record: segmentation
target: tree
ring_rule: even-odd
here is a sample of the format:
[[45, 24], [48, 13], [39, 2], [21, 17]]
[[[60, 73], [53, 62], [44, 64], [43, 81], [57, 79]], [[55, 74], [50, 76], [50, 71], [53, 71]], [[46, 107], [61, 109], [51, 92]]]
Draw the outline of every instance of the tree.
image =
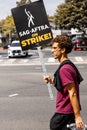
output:
[[15, 31], [16, 30], [15, 27], [13, 20], [13, 17], [11, 16], [9, 16], [4, 20], [3, 21], [2, 31], [5, 32], [3, 33], [7, 35], [9, 32], [9, 30], [11, 30]]
[[31, 3], [31, 0], [21, 0], [16, 2], [17, 6], [18, 8], [18, 6], [22, 6], [22, 5]]
[[[7, 16], [6, 19], [5, 19], [1, 21], [0, 22], [1, 27], [2, 26], [1, 30], [9, 39], [9, 36], [12, 40], [12, 38], [17, 36], [18, 38], [16, 31], [16, 29], [13, 18], [12, 16]], [[17, 7], [31, 2], [31, 0], [20, 0], [20, 2], [16, 2], [17, 6]]]
[[12, 16], [8, 16], [5, 20], [2, 21], [2, 32], [6, 35], [9, 40], [9, 37], [11, 41], [16, 31], [15, 24], [14, 25], [13, 17]]
[[87, 28], [87, 0], [78, 0], [80, 1], [76, 0], [67, 0], [67, 2], [58, 6], [55, 14], [55, 21], [57, 21], [57, 23], [59, 26], [59, 28], [69, 29], [74, 28], [76, 28], [83, 31], [84, 32], [85, 32], [85, 28]]
[[65, 0], [66, 3], [72, 1], [70, 0]]

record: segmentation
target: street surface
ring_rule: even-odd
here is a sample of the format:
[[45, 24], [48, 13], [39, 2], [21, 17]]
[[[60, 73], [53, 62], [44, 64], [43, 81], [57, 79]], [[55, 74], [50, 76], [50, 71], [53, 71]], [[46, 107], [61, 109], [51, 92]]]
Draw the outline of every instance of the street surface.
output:
[[[55, 88], [52, 87], [53, 94], [54, 96], [54, 100], [50, 100], [48, 89], [46, 85], [43, 80], [43, 73], [38, 54], [36, 50], [34, 50], [29, 52], [29, 56], [26, 58], [14, 58], [8, 59], [6, 51], [0, 51], [0, 130], [49, 130], [49, 122], [51, 117], [55, 111], [55, 100], [56, 92]], [[72, 52], [69, 56], [70, 58], [76, 65], [80, 71], [84, 79], [84, 80], [80, 85], [80, 93], [82, 108], [81, 114], [86, 124], [87, 124], [87, 51], [75, 51], [77, 52]], [[51, 52], [50, 50], [42, 50], [43, 54], [43, 57], [46, 64], [46, 68], [49, 75], [53, 76], [54, 71], [55, 71], [59, 64], [57, 60], [56, 62], [52, 57]]]
[[[4, 66], [7, 65], [5, 66], [10, 65], [38, 65], [42, 64], [40, 62], [39, 55], [37, 50], [29, 50], [28, 53], [28, 57], [14, 58], [8, 58], [7, 51], [8, 50], [0, 50], [0, 65]], [[79, 64], [87, 64], [87, 51], [73, 51], [69, 54], [70, 60], [72, 60], [74, 63]], [[52, 64], [50, 65], [55, 64], [59, 64], [58, 61], [53, 58], [51, 53], [51, 49], [47, 48], [49, 49], [46, 49], [42, 50], [43, 57], [43, 61], [44, 59], [45, 64]]]

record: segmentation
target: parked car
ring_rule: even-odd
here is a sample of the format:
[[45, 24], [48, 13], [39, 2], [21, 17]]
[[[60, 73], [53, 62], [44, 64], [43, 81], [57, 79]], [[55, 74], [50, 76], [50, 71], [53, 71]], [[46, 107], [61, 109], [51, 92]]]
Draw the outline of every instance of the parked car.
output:
[[28, 50], [22, 51], [21, 44], [20, 46], [20, 41], [16, 40], [15, 41], [11, 41], [13, 42], [9, 45], [8, 46], [8, 55], [9, 59], [11, 57], [18, 57], [27, 56], [28, 54]]
[[81, 36], [76, 36], [72, 38], [72, 41], [74, 50], [80, 49], [81, 50], [87, 50], [87, 37]]
[[7, 43], [3, 45], [3, 49], [8, 49], [8, 47], [10, 44], [11, 43]]
[[73, 37], [76, 37], [76, 34], [68, 34], [67, 36], [72, 40]]

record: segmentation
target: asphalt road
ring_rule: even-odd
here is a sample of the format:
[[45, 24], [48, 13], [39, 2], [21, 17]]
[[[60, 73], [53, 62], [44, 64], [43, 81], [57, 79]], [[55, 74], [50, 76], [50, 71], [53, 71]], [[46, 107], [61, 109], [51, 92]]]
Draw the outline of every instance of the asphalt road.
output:
[[[0, 66], [15, 65], [40, 65], [40, 60], [39, 55], [37, 50], [29, 50], [28, 52], [28, 56], [26, 57], [22, 57], [16, 58], [18, 57], [12, 58], [8, 58], [7, 51], [8, 50], [0, 50]], [[72, 51], [69, 55], [70, 61], [71, 59], [74, 63], [79, 64], [87, 64], [87, 51]], [[58, 64], [58, 61], [53, 58], [51, 53], [51, 49], [47, 48], [49, 49], [42, 49], [42, 55], [45, 62], [45, 64], [50, 64], [48, 65], [53, 64]]]
[[[49, 130], [49, 121], [55, 110], [55, 102], [56, 90], [53, 88], [52, 88], [54, 96], [54, 100], [50, 100], [50, 99], [47, 87], [43, 80], [43, 74], [41, 65], [25, 66], [27, 65], [23, 66], [19, 65], [20, 66], [0, 66], [0, 130]], [[80, 86], [80, 90], [82, 109], [82, 115], [84, 119], [84, 120], [87, 124], [87, 70], [87, 65], [85, 64], [76, 64], [80, 71], [84, 79]], [[46, 66], [48, 74], [53, 75], [53, 73], [57, 67], [59, 65], [48, 65]]]
[[[68, 55], [72, 57], [73, 56], [87, 56], [87, 51], [73, 51]], [[52, 57], [51, 48], [45, 48], [47, 49], [42, 49], [42, 53], [43, 53], [45, 58], [48, 57]], [[38, 51], [36, 50], [28, 50], [28, 57], [26, 58], [29, 58], [34, 55], [34, 56], [38, 56]], [[7, 51], [9, 50], [0, 50], [0, 57], [7, 57]]]

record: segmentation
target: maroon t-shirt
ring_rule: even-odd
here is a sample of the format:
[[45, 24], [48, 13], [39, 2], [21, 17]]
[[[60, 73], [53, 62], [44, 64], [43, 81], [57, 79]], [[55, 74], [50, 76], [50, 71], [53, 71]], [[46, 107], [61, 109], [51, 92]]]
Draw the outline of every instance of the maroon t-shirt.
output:
[[79, 90], [79, 86], [77, 80], [77, 75], [75, 70], [71, 65], [67, 64], [63, 65], [60, 69], [59, 74], [61, 79], [63, 90], [61, 91], [57, 91], [56, 102], [56, 112], [58, 113], [69, 114], [73, 113], [73, 109], [69, 98], [69, 94], [66, 88], [66, 85], [71, 83], [75, 83], [75, 85], [77, 93], [79, 103], [80, 105]]

